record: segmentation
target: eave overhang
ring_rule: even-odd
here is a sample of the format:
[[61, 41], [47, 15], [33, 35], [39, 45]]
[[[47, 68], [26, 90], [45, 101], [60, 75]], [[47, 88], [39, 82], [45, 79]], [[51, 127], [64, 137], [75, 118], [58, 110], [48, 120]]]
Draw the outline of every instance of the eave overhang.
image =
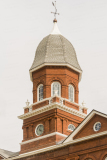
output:
[[79, 83], [81, 80], [82, 74], [82, 70], [80, 70], [76, 68], [75, 67], [70, 65], [71, 64], [65, 63], [44, 63], [40, 65], [41, 66], [36, 67], [33, 69], [29, 70], [30, 76], [31, 81], [33, 82], [33, 80], [32, 73], [39, 69], [43, 68], [41, 67], [50, 66], [65, 66], [69, 68], [70, 68], [78, 73], [79, 73]]
[[98, 133], [97, 133], [93, 135], [89, 136], [88, 136], [74, 140], [64, 143], [63, 143], [56, 145], [51, 146], [41, 149], [29, 152], [18, 155], [20, 156], [12, 157], [5, 160], [11, 160], [23, 158], [34, 155], [38, 154], [43, 153], [54, 150], [65, 147], [69, 145], [74, 145], [72, 144], [80, 143], [84, 141], [91, 140], [92, 138], [92, 140], [99, 137], [107, 135], [107, 131], [102, 132]]
[[60, 105], [59, 103], [55, 102], [53, 103], [43, 107], [41, 107], [32, 111], [19, 116], [18, 117], [18, 118], [23, 120], [31, 117], [45, 112], [56, 108], [64, 111], [79, 117], [84, 118], [87, 116], [86, 114], [76, 110], [72, 108], [68, 107], [64, 105]]

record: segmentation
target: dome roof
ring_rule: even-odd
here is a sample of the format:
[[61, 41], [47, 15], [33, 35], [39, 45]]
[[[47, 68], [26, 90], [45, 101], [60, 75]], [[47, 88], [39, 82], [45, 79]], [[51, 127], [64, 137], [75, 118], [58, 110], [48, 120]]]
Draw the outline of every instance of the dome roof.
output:
[[54, 27], [51, 33], [52, 34], [50, 34], [44, 38], [43, 39], [39, 44], [37, 48], [34, 60], [32, 66], [31, 65], [30, 72], [31, 72], [45, 65], [55, 65], [59, 66], [60, 65], [67, 66], [67, 65], [71, 68], [75, 70], [80, 73], [82, 72], [82, 71], [79, 65], [76, 55], [76, 53], [73, 46], [66, 38], [61, 35], [59, 31], [56, 23], [54, 23]]

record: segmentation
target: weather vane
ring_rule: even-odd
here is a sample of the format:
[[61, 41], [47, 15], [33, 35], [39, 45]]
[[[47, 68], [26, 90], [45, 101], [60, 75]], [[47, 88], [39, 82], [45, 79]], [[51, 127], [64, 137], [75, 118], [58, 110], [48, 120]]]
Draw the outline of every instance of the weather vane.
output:
[[50, 12], [54, 14], [55, 20], [56, 18], [57, 13], [58, 15], [60, 14], [58, 13], [57, 12], [56, 5], [56, 1], [54, 2], [52, 2], [52, 4], [55, 8], [55, 12]]

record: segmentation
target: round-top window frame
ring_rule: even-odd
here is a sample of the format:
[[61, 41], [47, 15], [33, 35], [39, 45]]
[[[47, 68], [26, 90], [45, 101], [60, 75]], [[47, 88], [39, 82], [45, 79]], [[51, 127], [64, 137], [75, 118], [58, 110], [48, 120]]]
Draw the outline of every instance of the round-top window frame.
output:
[[[93, 130], [96, 132], [100, 130], [101, 128], [101, 122], [96, 122], [93, 127]], [[96, 126], [97, 125], [100, 124], [100, 127], [97, 131]]]
[[37, 101], [39, 102], [43, 100], [44, 99], [43, 96], [44, 92], [44, 88], [43, 84], [39, 84], [39, 86], [37, 88]]
[[[35, 133], [37, 136], [41, 136], [43, 134], [44, 130], [44, 125], [42, 124], [38, 124], [35, 129]], [[37, 130], [40, 125], [41, 125], [43, 126], [43, 130], [41, 134], [39, 134], [38, 135]]]
[[[51, 96], [55, 96], [56, 95], [60, 97], [61, 97], [61, 83], [58, 81], [54, 81], [51, 85]], [[55, 89], [54, 91], [54, 85], [57, 85], [59, 87], [56, 89], [60, 89], [58, 90], [56, 90], [56, 94], [54, 93]]]
[[71, 84], [69, 84], [68, 87], [68, 96], [70, 101], [72, 102], [76, 101], [74, 99], [74, 86]]

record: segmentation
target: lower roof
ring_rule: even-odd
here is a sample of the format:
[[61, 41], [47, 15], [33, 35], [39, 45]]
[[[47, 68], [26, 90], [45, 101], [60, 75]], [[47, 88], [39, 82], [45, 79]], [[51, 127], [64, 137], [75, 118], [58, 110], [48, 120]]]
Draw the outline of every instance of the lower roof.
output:
[[19, 152], [13, 152], [2, 149], [0, 149], [0, 155], [3, 159], [11, 157], [14, 157], [19, 155]]

